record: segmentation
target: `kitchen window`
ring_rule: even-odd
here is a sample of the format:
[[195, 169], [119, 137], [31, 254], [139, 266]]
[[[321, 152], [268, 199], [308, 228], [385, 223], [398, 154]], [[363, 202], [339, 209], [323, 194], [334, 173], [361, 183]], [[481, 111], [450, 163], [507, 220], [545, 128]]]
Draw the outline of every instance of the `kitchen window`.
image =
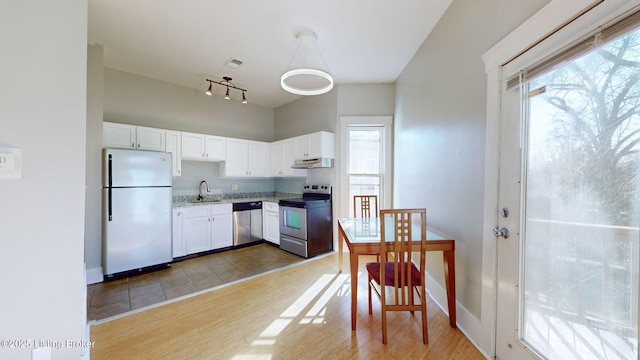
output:
[[341, 117], [343, 159], [345, 160], [342, 166], [342, 183], [343, 195], [341, 199], [342, 216], [353, 216], [353, 195], [377, 195], [379, 200], [379, 208], [389, 208], [391, 203], [391, 166], [390, 162], [391, 156], [391, 117]]

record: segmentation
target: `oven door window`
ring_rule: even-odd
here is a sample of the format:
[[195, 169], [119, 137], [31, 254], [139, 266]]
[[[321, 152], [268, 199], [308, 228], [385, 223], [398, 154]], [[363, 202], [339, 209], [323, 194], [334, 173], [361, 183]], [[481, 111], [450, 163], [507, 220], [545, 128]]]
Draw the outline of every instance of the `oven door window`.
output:
[[298, 212], [292, 211], [285, 211], [284, 224], [285, 227], [288, 227], [294, 229], [301, 230], [302, 228], [302, 216], [303, 215]]
[[306, 213], [305, 209], [293, 208], [281, 207], [281, 233], [287, 235], [295, 237], [302, 239], [306, 239]]

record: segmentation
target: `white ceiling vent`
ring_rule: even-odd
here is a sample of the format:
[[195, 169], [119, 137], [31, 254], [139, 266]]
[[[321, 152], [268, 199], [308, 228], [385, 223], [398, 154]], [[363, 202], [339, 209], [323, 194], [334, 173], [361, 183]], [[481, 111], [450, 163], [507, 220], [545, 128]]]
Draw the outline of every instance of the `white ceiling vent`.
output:
[[243, 62], [242, 60], [231, 58], [224, 64], [227, 66], [234, 69], [239, 67]]

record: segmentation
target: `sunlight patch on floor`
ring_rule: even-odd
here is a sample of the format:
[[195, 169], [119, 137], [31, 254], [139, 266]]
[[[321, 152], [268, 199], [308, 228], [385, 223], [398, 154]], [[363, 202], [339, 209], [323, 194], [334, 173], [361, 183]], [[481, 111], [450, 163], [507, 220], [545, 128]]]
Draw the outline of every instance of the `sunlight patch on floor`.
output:
[[[261, 333], [259, 338], [252, 342], [252, 346], [270, 346], [276, 344], [276, 339], [284, 330], [289, 325], [298, 317], [303, 313], [304, 309], [311, 307], [305, 315], [297, 322], [302, 325], [313, 324], [323, 324], [326, 311], [326, 307], [330, 299], [334, 296], [344, 296], [344, 289], [348, 288], [349, 284], [349, 276], [345, 274], [324, 274], [299, 297], [281, 314], [280, 318], [276, 319]], [[262, 355], [237, 355], [231, 360], [256, 360], [271, 359], [272, 355], [260, 354]]]

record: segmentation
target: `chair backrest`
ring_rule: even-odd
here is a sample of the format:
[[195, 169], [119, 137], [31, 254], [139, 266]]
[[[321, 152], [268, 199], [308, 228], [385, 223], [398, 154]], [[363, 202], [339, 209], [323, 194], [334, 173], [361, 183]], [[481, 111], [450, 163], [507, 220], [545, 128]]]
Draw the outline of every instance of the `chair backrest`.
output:
[[[353, 199], [353, 203], [354, 217], [373, 217], [378, 217], [378, 195], [354, 195]], [[373, 213], [371, 212], [373, 208]], [[359, 216], [358, 213], [361, 215]]]
[[[381, 281], [385, 281], [387, 285], [395, 287], [395, 299], [397, 305], [408, 305], [410, 301], [405, 288], [411, 289], [412, 286], [424, 286], [424, 280], [426, 252], [426, 209], [387, 209], [380, 210], [381, 242], [380, 259], [387, 259], [387, 266], [381, 266]], [[412, 255], [412, 242], [419, 242], [419, 252], [419, 258], [418, 273], [411, 271]], [[385, 270], [389, 266], [393, 266], [393, 280], [391, 285]]]

